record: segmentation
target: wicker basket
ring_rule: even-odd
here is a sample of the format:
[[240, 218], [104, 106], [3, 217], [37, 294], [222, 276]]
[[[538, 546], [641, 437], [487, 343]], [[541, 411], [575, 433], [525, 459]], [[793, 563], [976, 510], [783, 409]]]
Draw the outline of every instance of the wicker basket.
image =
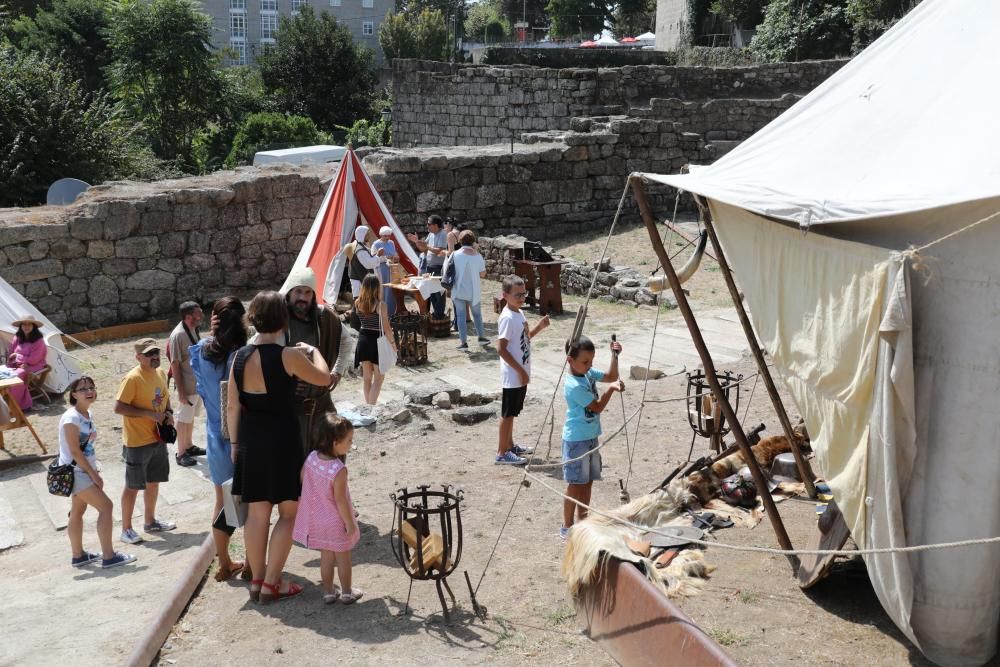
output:
[[398, 263], [388, 264], [390, 272], [390, 282], [394, 284], [401, 284], [405, 283], [408, 274], [404, 266]]

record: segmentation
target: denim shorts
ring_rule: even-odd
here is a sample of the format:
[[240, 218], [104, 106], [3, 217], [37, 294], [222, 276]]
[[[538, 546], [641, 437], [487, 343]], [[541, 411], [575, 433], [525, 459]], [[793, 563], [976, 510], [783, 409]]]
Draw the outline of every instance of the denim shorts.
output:
[[598, 438], [580, 441], [569, 441], [563, 440], [562, 444], [563, 468], [564, 481], [570, 484], [585, 484], [601, 479], [602, 462], [600, 453], [597, 449], [598, 445]]

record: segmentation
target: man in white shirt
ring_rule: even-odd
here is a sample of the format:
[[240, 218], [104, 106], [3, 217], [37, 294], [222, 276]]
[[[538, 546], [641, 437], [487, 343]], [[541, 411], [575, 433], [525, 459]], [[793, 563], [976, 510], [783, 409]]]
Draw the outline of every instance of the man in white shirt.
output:
[[178, 410], [175, 416], [177, 435], [177, 448], [176, 461], [178, 465], [185, 467], [196, 465], [195, 456], [204, 456], [207, 450], [193, 444], [193, 427], [195, 418], [201, 414], [202, 402], [196, 390], [196, 382], [190, 363], [189, 348], [200, 340], [199, 327], [203, 319], [203, 311], [195, 301], [186, 301], [179, 306], [181, 320], [169, 335], [167, 348], [170, 361], [171, 374], [176, 388], [178, 401]]
[[[425, 253], [427, 272], [435, 276], [442, 276], [442, 270], [447, 254], [447, 233], [443, 227], [443, 219], [438, 215], [430, 215], [427, 220], [428, 235], [422, 242], [414, 233], [407, 234], [407, 238], [412, 242], [418, 251]], [[446, 301], [444, 293], [437, 293], [430, 296], [430, 302], [433, 318], [439, 320], [444, 318]]]

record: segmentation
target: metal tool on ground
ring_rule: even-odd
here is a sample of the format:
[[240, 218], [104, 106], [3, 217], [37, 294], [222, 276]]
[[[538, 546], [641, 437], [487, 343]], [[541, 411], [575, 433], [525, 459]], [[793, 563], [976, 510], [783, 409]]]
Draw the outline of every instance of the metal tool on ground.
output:
[[[623, 393], [619, 392], [623, 418], [625, 422], [624, 427], [624, 435], [628, 459], [628, 468], [630, 476], [633, 459], [634, 450], [630, 443], [628, 434], [627, 423], [627, 416], [624, 401]], [[623, 481], [619, 478], [619, 484], [620, 488], [619, 499], [624, 504], [628, 503], [631, 499], [630, 495]], [[611, 338], [612, 343], [618, 342], [616, 333], [612, 333]], [[614, 358], [618, 359], [620, 352], [617, 350], [613, 350]]]

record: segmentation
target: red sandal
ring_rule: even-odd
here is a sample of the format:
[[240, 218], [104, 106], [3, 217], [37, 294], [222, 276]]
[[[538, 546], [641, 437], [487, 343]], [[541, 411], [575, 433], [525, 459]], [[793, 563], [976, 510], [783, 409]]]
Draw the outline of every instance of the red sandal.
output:
[[[249, 596], [250, 601], [255, 602], [259, 602], [261, 592], [261, 588], [264, 584], [264, 579], [251, 579], [250, 583]], [[253, 588], [257, 586], [256, 590]]]
[[284, 592], [280, 592], [281, 582], [275, 585], [264, 582], [259, 597], [259, 603], [264, 604], [290, 598], [295, 596], [303, 592], [303, 587], [297, 584], [289, 582], [288, 589]]

